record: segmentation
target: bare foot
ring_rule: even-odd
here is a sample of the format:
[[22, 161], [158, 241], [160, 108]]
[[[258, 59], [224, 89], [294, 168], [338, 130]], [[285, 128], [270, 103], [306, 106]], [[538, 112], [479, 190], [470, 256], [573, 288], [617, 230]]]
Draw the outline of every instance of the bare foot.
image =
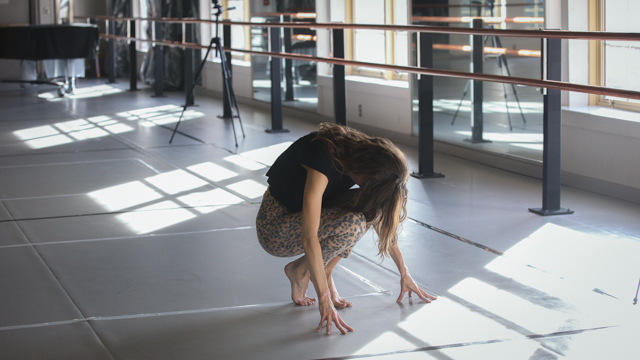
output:
[[304, 306], [311, 305], [315, 303], [316, 299], [307, 296], [306, 291], [308, 287], [310, 276], [309, 271], [306, 274], [299, 270], [299, 266], [296, 266], [296, 260], [286, 265], [284, 269], [286, 275], [291, 283], [291, 289], [292, 293], [291, 297], [294, 303]]
[[334, 283], [331, 275], [329, 275], [328, 277], [327, 275], [328, 286], [330, 290], [331, 298], [333, 304], [336, 309], [340, 309], [353, 306], [351, 302], [340, 297], [338, 293], [337, 289]]

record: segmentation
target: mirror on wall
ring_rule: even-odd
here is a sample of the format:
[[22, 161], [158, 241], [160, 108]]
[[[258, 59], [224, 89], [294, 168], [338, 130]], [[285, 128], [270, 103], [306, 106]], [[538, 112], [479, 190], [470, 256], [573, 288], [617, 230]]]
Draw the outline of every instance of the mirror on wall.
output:
[[[318, 98], [317, 93], [317, 63], [313, 62], [297, 60], [282, 60], [283, 66], [281, 83], [283, 91], [282, 95], [283, 105], [313, 112], [317, 111]], [[251, 0], [250, 5], [250, 21], [257, 24], [269, 22], [315, 22], [315, 0]], [[281, 51], [299, 54], [316, 56], [316, 30], [304, 29], [280, 29], [280, 35], [283, 40], [282, 49], [270, 51]], [[268, 57], [255, 55], [251, 57], [253, 73], [253, 83], [254, 99], [267, 102], [271, 102], [271, 83], [270, 62]], [[250, 46], [252, 50], [261, 51], [269, 51], [269, 28], [258, 25], [250, 29]]]

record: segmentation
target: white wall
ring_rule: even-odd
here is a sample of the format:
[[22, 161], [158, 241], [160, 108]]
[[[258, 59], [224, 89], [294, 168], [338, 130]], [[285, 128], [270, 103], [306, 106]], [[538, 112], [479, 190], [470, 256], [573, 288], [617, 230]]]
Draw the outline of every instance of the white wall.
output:
[[[232, 74], [233, 88], [236, 98], [244, 98], [245, 101], [249, 100], [253, 98], [252, 73], [250, 63], [246, 62], [238, 62], [234, 60], [232, 63]], [[213, 91], [221, 96], [223, 84], [222, 73], [221, 67], [219, 61], [215, 62], [207, 61], [203, 70], [203, 81], [202, 85], [205, 89]]]
[[563, 109], [562, 160], [563, 182], [569, 185], [631, 201], [640, 203], [640, 135], [640, 114], [611, 109], [606, 109], [594, 107]]

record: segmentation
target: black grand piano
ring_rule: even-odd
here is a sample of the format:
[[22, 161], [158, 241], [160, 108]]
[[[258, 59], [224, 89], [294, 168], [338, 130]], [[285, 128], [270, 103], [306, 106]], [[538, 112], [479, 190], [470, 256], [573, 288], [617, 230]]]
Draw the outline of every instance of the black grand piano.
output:
[[[0, 59], [13, 59], [30, 61], [49, 60], [64, 60], [65, 66], [67, 62], [71, 63], [74, 59], [96, 58], [99, 41], [99, 30], [96, 25], [84, 24], [51, 24], [49, 25], [36, 25], [0, 27]], [[71, 92], [74, 86], [75, 74], [64, 74], [64, 82], [55, 81], [61, 77], [53, 77], [46, 80], [6, 80], [2, 82], [21, 82], [41, 84], [49, 84], [58, 86], [58, 94], [63, 97], [66, 92]], [[60, 67], [55, 63], [44, 64], [49, 65]]]

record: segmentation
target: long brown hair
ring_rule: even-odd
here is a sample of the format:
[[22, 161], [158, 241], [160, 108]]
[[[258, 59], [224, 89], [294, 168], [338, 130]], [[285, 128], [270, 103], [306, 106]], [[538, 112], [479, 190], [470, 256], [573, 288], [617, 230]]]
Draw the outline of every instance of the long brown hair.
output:
[[407, 190], [406, 185], [409, 175], [408, 167], [404, 154], [390, 141], [383, 138], [370, 136], [350, 128], [330, 123], [321, 123], [319, 127], [319, 132], [316, 138], [327, 144], [327, 149], [337, 164], [339, 169], [348, 175], [363, 175], [365, 180], [353, 197], [345, 204], [345, 208], [351, 211], [362, 213], [373, 227], [378, 235], [378, 256], [389, 256], [389, 250], [397, 244], [399, 226], [406, 218]]

